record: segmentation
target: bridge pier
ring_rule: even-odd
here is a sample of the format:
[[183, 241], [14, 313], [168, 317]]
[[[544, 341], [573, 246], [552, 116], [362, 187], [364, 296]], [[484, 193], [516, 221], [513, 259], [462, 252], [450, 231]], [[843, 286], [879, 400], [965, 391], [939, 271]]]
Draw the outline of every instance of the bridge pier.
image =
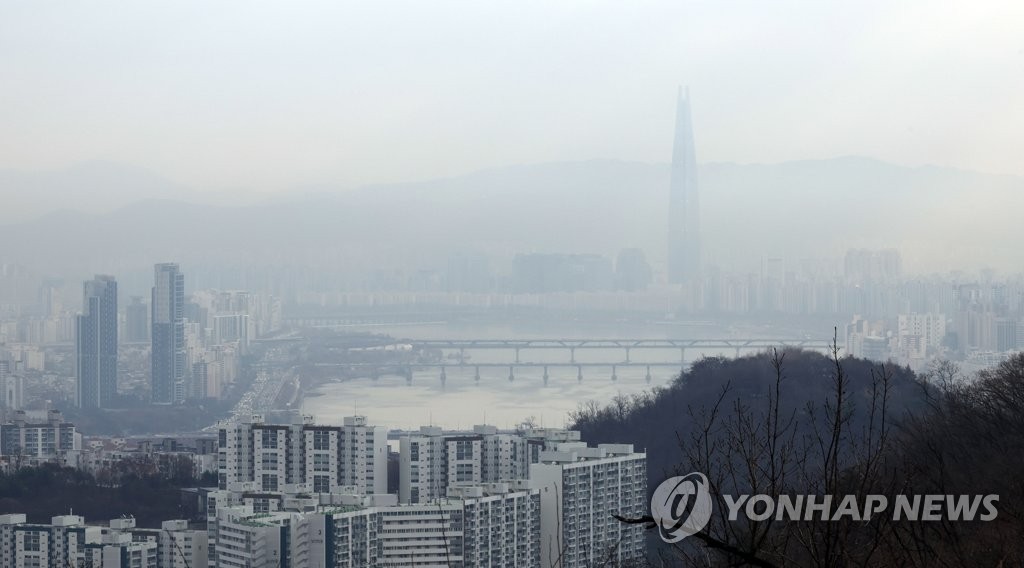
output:
[[477, 384], [479, 384], [480, 380], [480, 368], [478, 364], [475, 368], [475, 372], [474, 379]]
[[650, 383], [652, 380], [651, 370], [649, 364], [646, 368], [645, 382]]
[[625, 347], [625, 360], [626, 364], [631, 362], [630, 357], [630, 352], [631, 352], [629, 347]]
[[618, 380], [616, 369], [616, 366], [612, 365], [612, 371], [611, 380], [614, 382]]
[[684, 347], [680, 347], [680, 362], [685, 364], [686, 361], [685, 356], [686, 348]]
[[518, 348], [515, 348], [515, 363], [517, 364], [521, 362], [520, 359], [520, 348], [516, 347]]
[[412, 367], [408, 365], [405, 369], [405, 376], [407, 384], [411, 386], [412, 384], [413, 378], [413, 374]]
[[576, 363], [575, 356], [575, 352], [576, 348], [574, 347], [570, 347], [570, 363], [574, 364]]
[[509, 368], [509, 372], [508, 381], [512, 383], [515, 379], [514, 372], [514, 366], [510, 366]]
[[577, 379], [579, 383], [581, 383], [583, 379], [582, 366], [577, 366], [578, 370], [578, 374]]
[[546, 387], [549, 383], [549, 376], [548, 367], [544, 365], [543, 378], [543, 382]]
[[444, 385], [445, 386], [447, 378], [446, 373], [446, 369], [443, 365], [441, 368], [440, 381], [443, 389]]
[[735, 358], [737, 358], [738, 359], [740, 357], [740, 353], [741, 349], [738, 345], [735, 349]]
[[459, 351], [459, 364], [464, 366], [465, 362], [465, 348], [460, 348]]

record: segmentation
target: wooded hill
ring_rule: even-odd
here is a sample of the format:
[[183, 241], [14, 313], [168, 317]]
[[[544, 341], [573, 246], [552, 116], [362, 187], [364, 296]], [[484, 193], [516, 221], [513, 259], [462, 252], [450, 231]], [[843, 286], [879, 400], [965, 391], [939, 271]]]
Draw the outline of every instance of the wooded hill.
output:
[[[735, 359], [707, 358], [696, 363], [669, 386], [631, 397], [619, 397], [610, 406], [583, 405], [571, 418], [585, 440], [631, 443], [648, 452], [650, 491], [668, 477], [696, 471], [708, 475], [715, 511], [707, 528], [678, 544], [652, 547], [652, 562], [668, 561], [670, 565], [733, 566], [1020, 566], [1024, 559], [1024, 419], [1024, 353], [968, 381], [952, 363], [941, 363], [920, 377], [906, 368], [800, 351], [767, 353]], [[884, 495], [892, 503], [898, 495], [998, 496], [998, 516], [993, 520], [952, 520], [950, 510], [941, 510], [937, 521], [895, 520], [891, 510], [866, 520], [803, 520], [727, 521], [723, 496], [744, 494], [837, 496]]]

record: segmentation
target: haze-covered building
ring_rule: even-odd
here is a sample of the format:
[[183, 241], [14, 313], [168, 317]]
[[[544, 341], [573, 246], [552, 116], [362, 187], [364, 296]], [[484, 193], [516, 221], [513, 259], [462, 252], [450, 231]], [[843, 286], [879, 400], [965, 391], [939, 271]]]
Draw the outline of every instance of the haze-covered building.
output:
[[76, 317], [76, 348], [75, 353], [76, 403], [79, 408], [109, 408], [117, 397], [118, 327], [117, 284], [113, 276], [99, 275], [83, 284], [83, 314]]

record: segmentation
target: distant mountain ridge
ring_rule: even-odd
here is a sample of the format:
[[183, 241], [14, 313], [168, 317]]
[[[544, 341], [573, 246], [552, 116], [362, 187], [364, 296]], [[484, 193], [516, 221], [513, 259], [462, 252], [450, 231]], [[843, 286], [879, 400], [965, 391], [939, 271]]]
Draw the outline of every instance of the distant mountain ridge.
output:
[[224, 201], [224, 192], [202, 192], [175, 182], [144, 168], [119, 163], [95, 160], [76, 164], [63, 168], [48, 170], [30, 170], [0, 169], [0, 225], [19, 222], [53, 213], [56, 209], [87, 213], [106, 213], [139, 201], [154, 199], [181, 200], [205, 203]]
[[[189, 203], [203, 195], [130, 168], [120, 177], [109, 163], [93, 171], [70, 169], [36, 178], [0, 171], [0, 198], [12, 207], [34, 194], [63, 209], [28, 221], [0, 226], [0, 242], [17, 242], [19, 246], [0, 249], [0, 262], [21, 262], [42, 268], [71, 261], [82, 268], [129, 264], [141, 266], [155, 259], [216, 263], [221, 255], [235, 262], [297, 262], [303, 258], [362, 264], [417, 262], [442, 266], [450, 251], [479, 252], [502, 257], [521, 252], [591, 252], [610, 255], [625, 247], [642, 247], [657, 267], [666, 249], [668, 182], [668, 164], [597, 160], [495, 168], [453, 178], [314, 193], [237, 205]], [[931, 167], [909, 168], [859, 157], [767, 164], [708, 163], [699, 168], [703, 244], [708, 261], [727, 266], [754, 266], [764, 257], [789, 259], [835, 257], [848, 248], [893, 246], [903, 249], [907, 267], [941, 270], [963, 262], [1009, 269], [1024, 262], [1016, 244], [1024, 234], [1015, 216], [1024, 202], [1024, 178]], [[82, 207], [83, 213], [69, 212], [84, 199], [87, 205], [127, 200], [120, 208]], [[78, 200], [58, 195], [79, 187], [89, 191]], [[76, 171], [86, 180], [76, 186]]]

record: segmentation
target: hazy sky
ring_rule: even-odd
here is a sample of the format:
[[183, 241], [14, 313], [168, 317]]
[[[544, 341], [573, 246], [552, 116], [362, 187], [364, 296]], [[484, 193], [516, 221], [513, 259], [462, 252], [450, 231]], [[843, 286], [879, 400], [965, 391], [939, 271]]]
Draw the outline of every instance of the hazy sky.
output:
[[446, 176], [506, 164], [599, 158], [666, 162], [670, 154], [674, 92], [679, 82], [691, 85], [700, 161], [770, 162], [858, 153], [903, 164], [927, 163], [1024, 175], [1024, 103], [1024, 2], [895, 2], [665, 1], [512, 2], [166, 1], [7, 1], [0, 3], [0, 168], [42, 169], [97, 159], [141, 165], [198, 188], [275, 190], [308, 183], [356, 184]]

